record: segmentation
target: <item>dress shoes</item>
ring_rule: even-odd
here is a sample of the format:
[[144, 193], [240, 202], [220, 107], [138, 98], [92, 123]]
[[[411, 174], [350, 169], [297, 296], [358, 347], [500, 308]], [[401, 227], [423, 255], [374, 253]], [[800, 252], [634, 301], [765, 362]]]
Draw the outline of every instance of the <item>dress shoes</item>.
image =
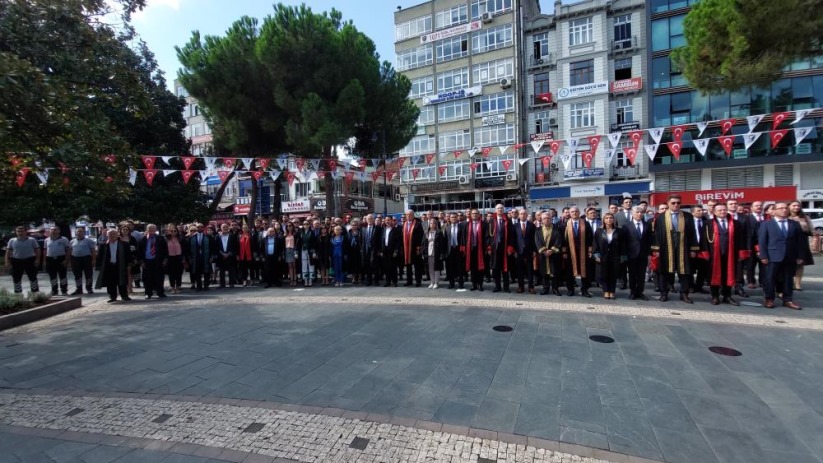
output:
[[748, 289], [756, 289], [757, 287], [758, 286], [753, 283], [749, 283], [747, 286]]
[[567, 295], [570, 297], [576, 296], [575, 295], [575, 291], [573, 290], [569, 290]]
[[110, 299], [106, 302], [111, 303], [117, 302], [116, 301], [116, 299]]
[[555, 289], [551, 292], [556, 296], [560, 296], [562, 295], [559, 289]]
[[628, 299], [631, 300], [637, 300], [638, 298], [635, 294], [631, 294]]
[[747, 298], [750, 296], [741, 288], [743, 287], [739, 287], [735, 289], [735, 295], [737, 295], [741, 297]]
[[536, 294], [536, 292], [535, 288], [531, 287], [533, 288], [529, 288], [528, 291], [531, 294]]
[[480, 284], [478, 288], [479, 291], [483, 292], [484, 290], [484, 288], [482, 284]]
[[470, 291], [474, 291], [477, 290], [477, 286], [476, 285], [472, 285], [470, 289]]
[[76, 289], [75, 291], [70, 294], [72, 295], [82, 295], [83, 293], [81, 289]]
[[541, 290], [540, 295], [548, 295], [550, 293], [550, 289], [546, 287], [545, 287]]
[[689, 304], [693, 304], [693, 300], [691, 300], [687, 294], [683, 294], [680, 296], [680, 300]]
[[582, 296], [587, 298], [591, 298], [593, 296], [587, 291], [582, 291], [581, 294]]
[[666, 302], [668, 301], [668, 297], [667, 294], [664, 293], [659, 297], [659, 301], [662, 302]]
[[164, 293], [160, 294], [158, 294], [158, 297], [161, 298], [165, 298], [168, 296]]
[[509, 293], [511, 293], [511, 291], [509, 287], [504, 287], [504, 292]]
[[791, 301], [787, 301], [789, 302], [784, 302], [783, 306], [790, 309], [797, 310], [802, 310], [801, 306], [798, 305]]
[[649, 301], [649, 298], [642, 293], [641, 293], [637, 295], [637, 298], [642, 300], [645, 301]]
[[720, 304], [720, 300], [719, 302], [718, 298], [712, 298], [711, 301], [711, 305], [715, 305], [715, 306]]
[[520, 287], [517, 287], [519, 288], [515, 291], [519, 294], [525, 293], [524, 292], [524, 288]]
[[152, 299], [152, 296], [150, 295], [146, 295], [145, 298], [147, 300]]
[[723, 301], [723, 303], [728, 304], [734, 306], [740, 306], [739, 302], [738, 302], [732, 298], [724, 298]]
[[497, 293], [502, 291], [502, 290], [499, 286], [495, 286], [493, 290], [493, 293]]
[[122, 300], [125, 301], [131, 301], [132, 299], [133, 298], [126, 296], [128, 297], [122, 297]]
[[765, 308], [770, 309], [774, 309], [775, 307], [774, 301], [770, 299], [766, 299], [763, 305], [764, 305]]

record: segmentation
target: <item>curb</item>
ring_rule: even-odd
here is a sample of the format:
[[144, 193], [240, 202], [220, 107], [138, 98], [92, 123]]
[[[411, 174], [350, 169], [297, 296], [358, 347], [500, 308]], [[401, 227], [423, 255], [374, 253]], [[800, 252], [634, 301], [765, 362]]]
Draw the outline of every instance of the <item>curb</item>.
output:
[[50, 303], [22, 311], [6, 315], [0, 316], [0, 331], [19, 326], [43, 319], [82, 307], [82, 297], [54, 297]]

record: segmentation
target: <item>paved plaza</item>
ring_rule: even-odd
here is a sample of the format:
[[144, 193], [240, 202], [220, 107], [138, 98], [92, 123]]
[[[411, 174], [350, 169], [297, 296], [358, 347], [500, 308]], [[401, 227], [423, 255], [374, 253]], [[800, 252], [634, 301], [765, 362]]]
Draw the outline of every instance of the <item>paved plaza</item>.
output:
[[[823, 273], [812, 268], [797, 299], [804, 311], [708, 305], [708, 297], [699, 294], [693, 304], [464, 292], [418, 288], [312, 288], [308, 290], [247, 288], [183, 294], [160, 300], [105, 304], [106, 295], [84, 296], [84, 307], [48, 320], [0, 332], [0, 462], [59, 461], [98, 462], [321, 461], [632, 462], [823, 462]], [[736, 349], [742, 356], [722, 356], [708, 350], [714, 346]], [[748, 300], [761, 302], [759, 289]], [[512, 331], [495, 331], [494, 326], [509, 326]], [[596, 342], [601, 335], [615, 342]], [[11, 286], [6, 276], [0, 286]]]

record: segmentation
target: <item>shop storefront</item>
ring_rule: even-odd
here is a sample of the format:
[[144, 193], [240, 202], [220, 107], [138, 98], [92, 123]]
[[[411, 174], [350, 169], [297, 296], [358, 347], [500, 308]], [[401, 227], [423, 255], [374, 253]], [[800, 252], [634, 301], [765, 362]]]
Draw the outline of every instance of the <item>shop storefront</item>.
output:
[[721, 189], [715, 190], [680, 191], [674, 192], [656, 192], [652, 194], [650, 203], [653, 205], [665, 203], [668, 196], [672, 194], [677, 194], [681, 196], [683, 204], [687, 206], [689, 205], [704, 204], [712, 200], [719, 202], [725, 202], [731, 200], [736, 200], [740, 204], [750, 204], [755, 201], [761, 201], [765, 203], [773, 203], [779, 201], [791, 201], [798, 198], [798, 192], [796, 186], [788, 186], [786, 187], [752, 188]]
[[575, 206], [583, 210], [589, 207], [593, 207], [603, 212], [607, 209], [609, 204], [620, 204], [625, 196], [631, 196], [635, 203], [648, 199], [651, 185], [649, 181], [634, 182], [587, 183], [577, 185], [548, 187], [534, 187], [529, 190], [530, 210], [543, 210], [553, 208], [559, 211], [565, 207]]

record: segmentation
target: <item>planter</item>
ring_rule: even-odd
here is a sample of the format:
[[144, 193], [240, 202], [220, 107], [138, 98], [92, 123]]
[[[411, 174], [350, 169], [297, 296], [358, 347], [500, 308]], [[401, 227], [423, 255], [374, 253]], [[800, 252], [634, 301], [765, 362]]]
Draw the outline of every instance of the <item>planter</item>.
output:
[[0, 331], [10, 328], [26, 324], [82, 307], [82, 298], [78, 297], [53, 297], [48, 303], [29, 309], [6, 315], [0, 316]]

